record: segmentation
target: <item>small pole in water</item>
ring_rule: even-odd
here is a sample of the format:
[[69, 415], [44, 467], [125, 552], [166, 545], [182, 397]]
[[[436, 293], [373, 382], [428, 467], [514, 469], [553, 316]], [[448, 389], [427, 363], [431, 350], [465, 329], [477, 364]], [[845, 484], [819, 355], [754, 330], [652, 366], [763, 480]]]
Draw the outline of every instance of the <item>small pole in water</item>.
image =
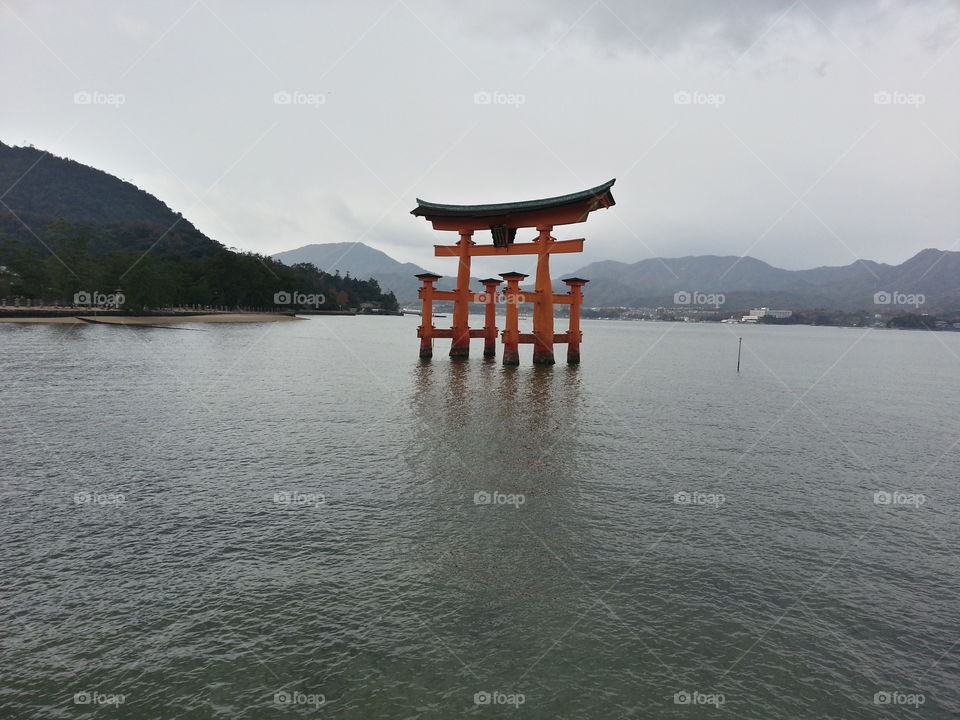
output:
[[742, 344], [742, 337], [738, 337], [738, 352], [737, 369], [737, 373], [741, 372], [740, 371], [740, 364]]

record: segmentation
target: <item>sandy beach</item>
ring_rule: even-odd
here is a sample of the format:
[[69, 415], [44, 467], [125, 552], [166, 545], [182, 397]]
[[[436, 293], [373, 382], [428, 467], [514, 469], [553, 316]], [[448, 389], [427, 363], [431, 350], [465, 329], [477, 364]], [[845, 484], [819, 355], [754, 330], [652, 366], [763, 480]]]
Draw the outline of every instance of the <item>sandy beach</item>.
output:
[[0, 323], [63, 324], [102, 324], [147, 326], [192, 323], [239, 323], [284, 322], [304, 319], [290, 315], [273, 313], [221, 313], [217, 314], [152, 316], [97, 316], [87, 315], [36, 317], [0, 317]]

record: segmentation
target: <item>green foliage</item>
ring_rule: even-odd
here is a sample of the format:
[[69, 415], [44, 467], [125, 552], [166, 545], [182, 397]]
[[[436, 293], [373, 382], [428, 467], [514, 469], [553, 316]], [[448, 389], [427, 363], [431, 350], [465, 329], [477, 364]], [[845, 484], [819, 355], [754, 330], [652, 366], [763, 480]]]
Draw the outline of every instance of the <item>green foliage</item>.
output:
[[169, 248], [158, 250], [94, 252], [106, 245], [90, 226], [58, 220], [44, 230], [45, 243], [25, 243], [0, 231], [0, 256], [7, 269], [0, 278], [0, 293], [55, 303], [70, 303], [78, 291], [110, 293], [120, 290], [125, 296], [125, 308], [134, 312], [183, 305], [250, 307], [280, 310], [296, 310], [295, 306], [274, 304], [275, 295], [282, 292], [325, 296], [318, 309], [342, 309], [359, 306], [363, 302], [375, 302], [385, 309], [394, 309], [398, 306], [392, 294], [383, 294], [377, 282], [329, 274], [306, 262], [291, 267], [259, 254], [235, 252], [219, 247], [212, 254], [199, 256], [174, 252]]
[[770, 316], [765, 316], [760, 319], [760, 323], [775, 325], [799, 325], [797, 324], [820, 326], [857, 327], [869, 325], [871, 315], [865, 311], [851, 312], [819, 308], [810, 310], [795, 310], [788, 318], [781, 318]]
[[936, 329], [937, 317], [931, 315], [925, 314], [908, 313], [908, 314], [897, 316], [890, 319], [887, 323], [887, 327], [906, 329]]

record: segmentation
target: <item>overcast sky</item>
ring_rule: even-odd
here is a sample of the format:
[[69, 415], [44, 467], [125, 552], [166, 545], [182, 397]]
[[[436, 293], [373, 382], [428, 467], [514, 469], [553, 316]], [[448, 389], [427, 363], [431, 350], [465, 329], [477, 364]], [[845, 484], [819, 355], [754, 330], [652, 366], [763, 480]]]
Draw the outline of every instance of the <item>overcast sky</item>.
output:
[[876, 2], [865, 0], [653, 0], [438, 2], [228, 2], [219, 0], [128, 2], [0, 0], [3, 92], [0, 137], [6, 144], [30, 144], [116, 174], [154, 194], [226, 246], [271, 253], [315, 242], [360, 241], [443, 273], [448, 261], [432, 259], [432, 243], [454, 241], [408, 213], [417, 199], [471, 204], [548, 197], [589, 187], [615, 177], [615, 208], [594, 213], [587, 224], [557, 228], [557, 238], [587, 237], [584, 256], [563, 256], [561, 271], [603, 258], [627, 261], [695, 254], [750, 255], [787, 269], [848, 263], [859, 257], [898, 264], [924, 247], [960, 250], [960, 4], [955, 0]]

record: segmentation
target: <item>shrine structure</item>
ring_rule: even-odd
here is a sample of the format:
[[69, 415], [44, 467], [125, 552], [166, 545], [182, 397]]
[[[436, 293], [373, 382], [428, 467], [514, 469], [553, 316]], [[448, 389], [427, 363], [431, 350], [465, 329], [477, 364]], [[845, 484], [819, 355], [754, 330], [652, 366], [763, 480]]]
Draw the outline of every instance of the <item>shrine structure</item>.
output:
[[[433, 339], [451, 338], [450, 357], [468, 357], [470, 338], [484, 338], [484, 357], [495, 357], [497, 336], [496, 311], [498, 302], [506, 303], [505, 326], [502, 335], [504, 365], [519, 365], [519, 345], [532, 343], [534, 364], [554, 364], [554, 344], [567, 343], [567, 363], [579, 363], [582, 334], [579, 322], [585, 279], [569, 278], [562, 280], [570, 288], [568, 293], [554, 293], [548, 260], [552, 253], [582, 252], [584, 239], [557, 240], [551, 234], [555, 226], [584, 222], [592, 211], [615, 205], [611, 190], [615, 179], [602, 185], [572, 194], [539, 200], [483, 205], [446, 205], [419, 200], [411, 214], [426, 218], [436, 230], [458, 232], [459, 240], [455, 245], [435, 245], [435, 256], [458, 258], [456, 289], [442, 292], [433, 285], [442, 276], [426, 273], [415, 276], [421, 281], [422, 323], [418, 330], [421, 358], [432, 358]], [[528, 275], [515, 272], [500, 273], [503, 280], [492, 278], [481, 280], [485, 292], [473, 293], [470, 287], [472, 257], [537, 255], [534, 290], [521, 289], [520, 284]], [[451, 329], [436, 328], [433, 324], [433, 301], [452, 301], [454, 306]], [[554, 307], [557, 303], [570, 306], [568, 331], [564, 333], [554, 333]], [[519, 307], [520, 303], [532, 303], [533, 333], [519, 333]], [[470, 302], [483, 304], [485, 312], [484, 328], [470, 329], [468, 319]], [[515, 242], [517, 231], [524, 228], [534, 228], [538, 235], [530, 242]], [[479, 244], [474, 233], [490, 230], [492, 244]], [[498, 289], [504, 280], [506, 285], [501, 295]]]

